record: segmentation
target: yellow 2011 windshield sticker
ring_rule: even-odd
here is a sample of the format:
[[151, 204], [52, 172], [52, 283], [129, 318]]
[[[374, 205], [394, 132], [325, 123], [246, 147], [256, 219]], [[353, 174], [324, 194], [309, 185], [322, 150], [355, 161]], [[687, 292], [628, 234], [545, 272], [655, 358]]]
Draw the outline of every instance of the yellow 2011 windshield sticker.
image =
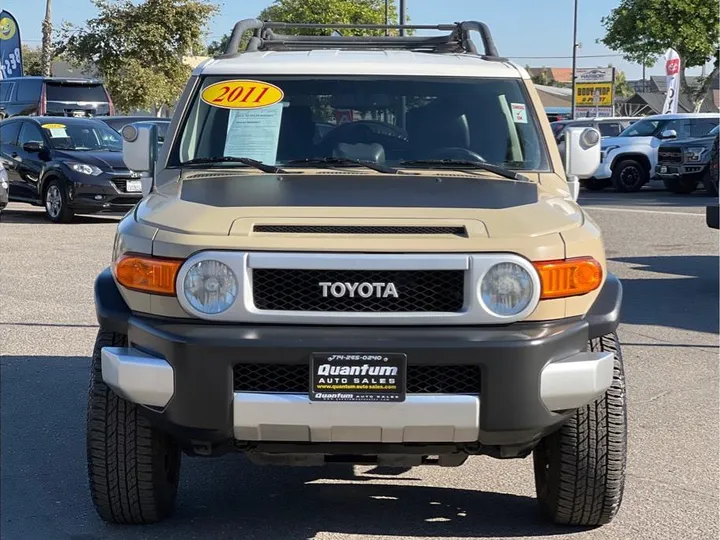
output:
[[42, 127], [49, 130], [58, 129], [64, 129], [66, 126], [63, 124], [43, 124]]
[[254, 109], [268, 107], [281, 101], [284, 97], [284, 93], [279, 87], [265, 82], [250, 80], [230, 80], [211, 85], [204, 89], [201, 95], [202, 100], [211, 106], [229, 109]]

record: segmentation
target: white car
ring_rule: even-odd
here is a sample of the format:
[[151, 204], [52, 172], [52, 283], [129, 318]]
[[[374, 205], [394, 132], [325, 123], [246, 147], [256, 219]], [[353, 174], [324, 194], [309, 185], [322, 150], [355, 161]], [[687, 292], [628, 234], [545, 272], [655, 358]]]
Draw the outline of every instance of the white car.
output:
[[602, 139], [601, 163], [592, 179], [582, 182], [587, 189], [600, 190], [612, 186], [622, 192], [637, 192], [654, 177], [654, 172], [658, 157], [658, 147], [667, 139], [699, 137], [706, 135], [720, 123], [720, 117], [715, 113], [683, 113], [679, 114], [657, 115], [649, 116], [633, 124], [616, 137]]

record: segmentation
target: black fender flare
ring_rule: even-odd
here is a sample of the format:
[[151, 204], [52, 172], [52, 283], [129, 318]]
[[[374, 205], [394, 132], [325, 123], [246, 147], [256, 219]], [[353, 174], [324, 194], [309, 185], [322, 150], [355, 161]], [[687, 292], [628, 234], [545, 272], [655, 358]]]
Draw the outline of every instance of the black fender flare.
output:
[[616, 330], [620, 322], [623, 293], [622, 282], [613, 274], [609, 272], [598, 296], [585, 317], [589, 327], [589, 338], [591, 339], [612, 333]]
[[128, 322], [132, 313], [129, 307], [122, 296], [119, 290], [109, 267], [108, 267], [97, 276], [94, 286], [94, 296], [97, 320], [102, 329], [122, 334], [127, 335], [128, 331]]

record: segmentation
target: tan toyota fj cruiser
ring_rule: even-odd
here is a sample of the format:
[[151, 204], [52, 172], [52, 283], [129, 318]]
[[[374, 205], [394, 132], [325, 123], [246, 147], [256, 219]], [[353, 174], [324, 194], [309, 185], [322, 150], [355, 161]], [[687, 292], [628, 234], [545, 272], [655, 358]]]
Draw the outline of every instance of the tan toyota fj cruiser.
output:
[[[498, 55], [486, 24], [472, 22], [412, 28], [445, 32], [438, 36], [348, 37], [343, 25], [323, 26], [328, 36], [280, 35], [273, 30], [309, 26], [251, 21], [238, 22], [225, 54], [199, 65], [188, 82], [159, 153], [152, 126], [128, 125], [122, 130], [127, 167], [143, 174], [144, 198], [118, 225], [111, 266], [96, 279], [95, 298], [100, 329], [93, 355], [87, 424], [88, 471], [93, 502], [102, 519], [118, 523], [149, 523], [172, 514], [178, 487], [181, 455], [212, 456], [238, 450], [257, 463], [308, 465], [339, 462], [407, 468], [427, 464], [456, 467], [475, 454], [511, 459], [533, 455], [538, 501], [556, 523], [596, 526], [613, 520], [622, 499], [626, 459], [626, 401], [622, 359], [616, 334], [622, 294], [620, 281], [608, 272], [600, 229], [576, 203], [578, 179], [591, 177], [600, 161], [600, 133], [590, 128], [569, 128], [562, 157], [527, 71]], [[485, 51], [478, 52], [470, 34], [479, 32]], [[238, 49], [246, 32], [253, 31], [246, 48]]]

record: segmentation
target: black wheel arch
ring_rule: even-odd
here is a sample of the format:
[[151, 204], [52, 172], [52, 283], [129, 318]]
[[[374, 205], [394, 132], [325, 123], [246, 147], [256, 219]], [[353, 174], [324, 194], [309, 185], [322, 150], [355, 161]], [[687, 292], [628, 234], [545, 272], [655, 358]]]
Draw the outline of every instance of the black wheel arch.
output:
[[625, 154], [620, 154], [614, 158], [610, 169], [614, 172], [616, 166], [620, 163], [627, 160], [633, 160], [639, 162], [643, 166], [650, 177], [652, 176], [651, 164], [649, 158], [645, 155], [641, 153], [629, 153]]
[[52, 180], [57, 180], [69, 188], [71, 186], [71, 182], [62, 170], [59, 165], [55, 164], [45, 170], [39, 180], [38, 185], [38, 194], [40, 198], [40, 201], [44, 203], [44, 199], [47, 188]]

